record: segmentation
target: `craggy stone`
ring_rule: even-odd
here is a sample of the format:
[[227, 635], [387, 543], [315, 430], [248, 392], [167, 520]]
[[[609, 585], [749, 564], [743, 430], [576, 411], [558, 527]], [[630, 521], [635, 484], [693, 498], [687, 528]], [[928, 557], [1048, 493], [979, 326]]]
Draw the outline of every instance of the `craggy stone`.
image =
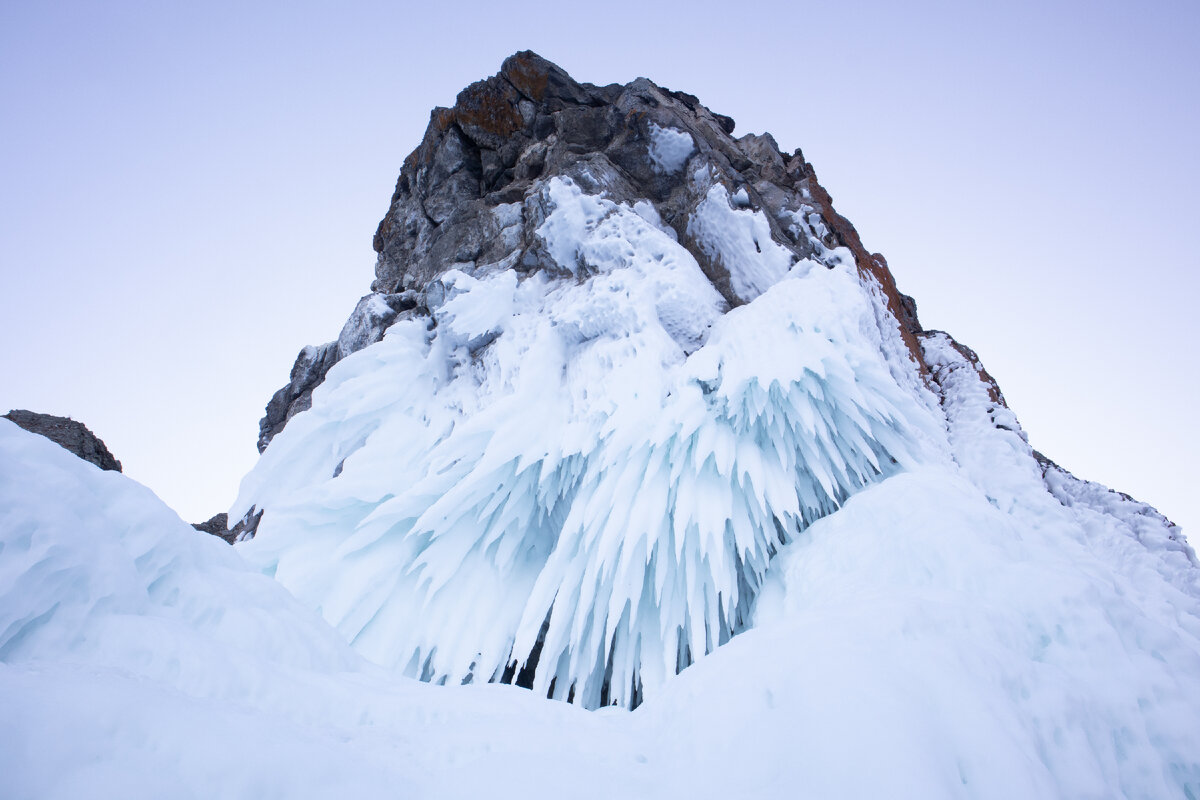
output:
[[229, 532], [227, 540], [233, 543], [253, 538], [261, 521], [264, 512], [252, 506], [239, 522], [235, 524]]
[[228, 528], [228, 517], [226, 513], [220, 513], [201, 523], [192, 523], [192, 527], [199, 531], [213, 535], [231, 544], [236, 540], [235, 535]]
[[91, 463], [103, 470], [122, 472], [122, 465], [111, 453], [103, 442], [82, 423], [69, 418], [16, 409], [3, 416], [27, 431], [44, 436], [80, 458]]

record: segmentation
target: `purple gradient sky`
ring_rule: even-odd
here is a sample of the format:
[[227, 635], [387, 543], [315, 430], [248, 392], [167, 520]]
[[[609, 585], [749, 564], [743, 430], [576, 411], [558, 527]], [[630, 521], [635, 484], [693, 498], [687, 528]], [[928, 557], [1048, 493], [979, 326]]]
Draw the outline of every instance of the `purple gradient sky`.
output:
[[626, 82], [642, 74], [737, 119], [738, 133], [770, 131], [785, 149], [800, 147], [868, 247], [886, 254], [902, 290], [916, 297], [924, 325], [949, 331], [980, 353], [1038, 448], [1077, 474], [1134, 494], [1190, 529], [1200, 518], [1196, 500], [1197, 295], [1200, 260], [1194, 240], [1200, 161], [1195, 143], [1200, 110], [1200, 3], [847, 3], [663, 4], [616, 2], [587, 5], [459, 3], [445, 10], [380, 3], [6, 3], [0, 6], [0, 336], [0, 408], [25, 407], [79, 418], [104, 438], [129, 473], [194, 522], [226, 508], [254, 460], [258, 418], [301, 346], [331, 340], [373, 277], [372, 236], [405, 155], [418, 144], [433, 105], [448, 105], [466, 84], [496, 72], [506, 54], [530, 47], [590, 83]]

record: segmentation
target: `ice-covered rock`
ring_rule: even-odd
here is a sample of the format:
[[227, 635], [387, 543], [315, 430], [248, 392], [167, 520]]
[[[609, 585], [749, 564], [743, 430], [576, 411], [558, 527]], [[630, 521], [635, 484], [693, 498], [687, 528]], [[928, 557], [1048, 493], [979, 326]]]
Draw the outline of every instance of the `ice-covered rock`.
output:
[[[518, 53], [496, 75], [463, 90], [452, 108], [435, 109], [423, 142], [406, 160], [387, 214], [376, 232], [376, 293], [363, 299], [337, 342], [303, 351], [293, 372], [287, 422], [244, 483], [231, 517], [244, 520], [244, 553], [321, 613], [373, 662], [437, 683], [512, 682], [585, 705], [638, 705], [688, 665], [747, 628], [775, 554], [863, 489], [905, 470], [946, 463], [970, 476], [993, 504], [1014, 515], [1032, 497], [1061, 509], [1066, 488], [1051, 495], [1017, 421], [975, 354], [943, 334], [921, 330], [914, 302], [898, 292], [883, 257], [867, 253], [851, 224], [837, 214], [801, 153], [783, 154], [769, 135], [732, 138], [733, 123], [688, 96], [639, 79], [624, 87], [582, 85], [532, 53]], [[393, 316], [385, 298], [417, 298]], [[1002, 435], [977, 436], [980, 420]]]
[[[544, 186], [555, 177], [569, 179], [587, 194], [643, 209], [688, 252], [731, 307], [753, 298], [796, 262], [809, 258], [825, 265], [850, 263], [879, 283], [893, 312], [906, 321], [902, 337], [915, 360], [921, 355], [908, 330], [916, 314], [904, 316], [904, 303], [881, 258], [866, 253], [853, 227], [833, 210], [831, 200], [800, 151], [785, 155], [769, 135], [732, 138], [733, 120], [708, 110], [693, 96], [639, 79], [625, 86], [581, 84], [534, 53], [523, 52], [506, 59], [498, 75], [465, 88], [453, 107], [434, 109], [422, 144], [405, 160], [389, 208], [375, 235], [376, 279], [335, 344], [304, 348], [296, 360], [289, 383], [272, 398], [260, 426], [260, 450], [298, 413], [308, 407], [312, 392], [336, 361], [377, 340], [392, 321], [425, 314], [427, 294], [437, 300], [439, 276], [451, 267], [475, 276], [512, 268], [524, 275], [561, 266], [538, 234], [544, 220], [554, 210]], [[764, 249], [748, 255], [741, 246], [744, 238]]]

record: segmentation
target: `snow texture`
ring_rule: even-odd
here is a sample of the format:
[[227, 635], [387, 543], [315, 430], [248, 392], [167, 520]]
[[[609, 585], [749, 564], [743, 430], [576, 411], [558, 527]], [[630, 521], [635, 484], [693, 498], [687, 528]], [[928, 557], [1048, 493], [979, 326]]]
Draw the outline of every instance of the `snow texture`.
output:
[[773, 285], [792, 269], [797, 257], [772, 239], [770, 225], [762, 212], [742, 207], [731, 198], [726, 188], [718, 183], [713, 185], [688, 222], [687, 231], [696, 241], [705, 254], [729, 273], [731, 286], [738, 298], [744, 302], [752, 301]]

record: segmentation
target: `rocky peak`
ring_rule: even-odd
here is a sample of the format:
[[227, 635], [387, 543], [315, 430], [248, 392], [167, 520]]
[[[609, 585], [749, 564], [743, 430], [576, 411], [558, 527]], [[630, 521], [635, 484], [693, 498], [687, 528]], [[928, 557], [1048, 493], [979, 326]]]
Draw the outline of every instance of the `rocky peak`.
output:
[[122, 472], [122, 465], [110, 452], [104, 442], [82, 423], [69, 418], [34, 412], [28, 410], [16, 409], [2, 416], [25, 430], [45, 437], [84, 460], [94, 464], [102, 470]]
[[585, 192], [635, 206], [674, 236], [690, 252], [731, 308], [751, 300], [761, 290], [735, 278], [737, 265], [725, 264], [713, 238], [721, 236], [701, 223], [697, 210], [707, 203], [761, 211], [768, 228], [755, 246], [778, 248], [790, 260], [809, 258], [832, 267], [849, 255], [864, 280], [879, 287], [911, 356], [923, 373], [927, 373], [917, 335], [921, 330], [913, 300], [899, 293], [883, 256], [867, 252], [853, 226], [833, 209], [831, 199], [800, 150], [785, 154], [769, 134], [733, 137], [734, 121], [703, 106], [695, 96], [663, 88], [643, 77], [625, 85], [598, 86], [577, 82], [558, 66], [526, 50], [506, 59], [498, 74], [466, 87], [451, 108], [434, 108], [422, 143], [405, 159], [390, 205], [375, 234], [376, 278], [337, 341], [301, 351], [288, 384], [274, 395], [260, 424], [260, 452], [293, 416], [311, 405], [311, 393], [334, 363], [374, 341], [401, 315], [424, 314], [445, 297], [437, 278], [451, 268], [475, 276], [513, 268], [522, 274], [560, 270], [537, 231], [552, 209], [546, 186], [553, 177], [570, 179]]

